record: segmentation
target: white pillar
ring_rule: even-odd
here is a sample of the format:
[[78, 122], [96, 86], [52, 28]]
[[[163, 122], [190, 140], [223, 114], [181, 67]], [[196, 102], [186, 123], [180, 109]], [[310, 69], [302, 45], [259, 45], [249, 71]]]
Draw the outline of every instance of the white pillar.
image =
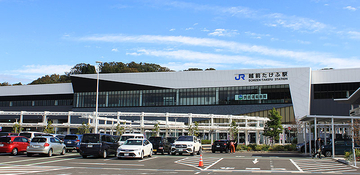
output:
[[352, 145], [353, 155], [354, 165], [356, 168], [356, 162], [355, 147], [354, 132], [355, 127], [354, 126], [353, 117], [351, 120], [352, 131], [351, 135], [352, 133]]
[[165, 123], [166, 127], [165, 125], [166, 129], [166, 132], [165, 137], [168, 137], [169, 136], [168, 133], [169, 124], [168, 123], [169, 119], [168, 121], [169, 117], [169, 113], [166, 113], [166, 125]]
[[140, 126], [142, 134], [144, 134], [144, 112], [141, 113], [140, 122]]
[[306, 123], [304, 122], [303, 136], [304, 140], [303, 138], [305, 145], [304, 146], [305, 150], [305, 154], [307, 154], [307, 146], [306, 142], [307, 144], [306, 136], [306, 132], [307, 128], [306, 127]]
[[315, 151], [314, 149], [315, 153], [317, 151], [316, 148], [316, 141], [318, 137], [317, 132], [317, 119], [315, 116], [314, 121], [314, 147]]
[[312, 149], [311, 144], [312, 146], [311, 141], [312, 143], [311, 129], [311, 125], [309, 122], [309, 131], [308, 129], [309, 133], [309, 155], [312, 156], [311, 153], [312, 153]]

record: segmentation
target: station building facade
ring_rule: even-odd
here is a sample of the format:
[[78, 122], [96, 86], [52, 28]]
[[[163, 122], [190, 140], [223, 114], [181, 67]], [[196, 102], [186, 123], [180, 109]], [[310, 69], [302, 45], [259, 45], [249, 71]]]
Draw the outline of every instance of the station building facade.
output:
[[[141, 112], [215, 114], [230, 115], [241, 115], [267, 117], [268, 111], [274, 108], [280, 112], [283, 124], [295, 124], [296, 120], [306, 115], [349, 115], [350, 105], [335, 102], [334, 99], [347, 98], [360, 87], [360, 68], [346, 69], [332, 69], [312, 70], [308, 67], [295, 68], [249, 69], [227, 70], [168, 72], [128, 73], [99, 74], [99, 112]], [[97, 79], [97, 74], [71, 75], [72, 83], [36, 85], [10, 86], [0, 87], [0, 111], [63, 111], [86, 112], [95, 111]], [[0, 122], [9, 121], [13, 122], [17, 120], [10, 116], [0, 116]], [[29, 122], [40, 121], [41, 117], [28, 118]], [[67, 117], [60, 117], [55, 120], [67, 120]], [[83, 120], [79, 118], [78, 123]]]

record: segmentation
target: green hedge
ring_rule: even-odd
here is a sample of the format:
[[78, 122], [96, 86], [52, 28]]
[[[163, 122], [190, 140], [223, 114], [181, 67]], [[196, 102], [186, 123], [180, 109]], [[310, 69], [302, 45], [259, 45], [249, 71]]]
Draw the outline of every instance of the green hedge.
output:
[[240, 144], [242, 145], [237, 145], [236, 150], [254, 151], [296, 151], [296, 145], [292, 144], [293, 145], [276, 145], [272, 146], [268, 145], [260, 145], [252, 144], [246, 145]]
[[201, 140], [201, 143], [204, 144], [211, 144], [211, 140]]

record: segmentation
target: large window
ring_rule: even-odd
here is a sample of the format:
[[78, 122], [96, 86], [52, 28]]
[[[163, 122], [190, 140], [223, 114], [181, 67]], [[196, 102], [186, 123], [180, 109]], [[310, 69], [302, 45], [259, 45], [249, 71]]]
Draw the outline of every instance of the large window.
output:
[[360, 87], [360, 83], [358, 82], [354, 83], [346, 83], [326, 84], [316, 84], [312, 87], [314, 87], [314, 99], [329, 99], [346, 98], [350, 96], [353, 93]]
[[[176, 106], [211, 105], [234, 105], [268, 103], [277, 104], [292, 103], [291, 99], [290, 90], [288, 85], [273, 85], [269, 86], [244, 86], [230, 87], [208, 88], [173, 89], [152, 90], [122, 91], [99, 92], [99, 107], [118, 107], [147, 106]], [[80, 92], [74, 94], [74, 107], [95, 107], [96, 99], [96, 92]], [[241, 94], [261, 94], [266, 96], [266, 98], [258, 99], [239, 100], [234, 97]]]

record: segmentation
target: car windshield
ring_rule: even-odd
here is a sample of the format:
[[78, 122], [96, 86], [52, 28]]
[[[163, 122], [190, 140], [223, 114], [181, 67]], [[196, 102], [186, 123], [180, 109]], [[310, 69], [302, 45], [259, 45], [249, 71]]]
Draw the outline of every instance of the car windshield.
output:
[[174, 143], [176, 139], [177, 138], [167, 138], [167, 141], [170, 143]]
[[227, 142], [223, 141], [216, 141], [213, 143], [218, 144], [223, 144]]
[[150, 142], [155, 143], [161, 143], [161, 139], [162, 141], [161, 137], [150, 137], [149, 140]]
[[128, 140], [123, 144], [126, 145], [142, 145], [142, 140]]
[[31, 133], [20, 133], [19, 136], [23, 136], [29, 138], [31, 138]]
[[120, 141], [125, 141], [130, 138], [134, 138], [134, 136], [121, 136]]
[[100, 143], [100, 138], [98, 134], [87, 134], [83, 135], [82, 143]]
[[12, 139], [10, 137], [0, 137], [0, 142], [8, 142]]
[[191, 136], [181, 136], [183, 137], [180, 137], [176, 140], [179, 141], [193, 141], [193, 137]]
[[77, 136], [71, 135], [67, 135], [63, 138], [66, 140], [77, 140]]
[[30, 141], [33, 142], [46, 142], [46, 138], [34, 138]]

